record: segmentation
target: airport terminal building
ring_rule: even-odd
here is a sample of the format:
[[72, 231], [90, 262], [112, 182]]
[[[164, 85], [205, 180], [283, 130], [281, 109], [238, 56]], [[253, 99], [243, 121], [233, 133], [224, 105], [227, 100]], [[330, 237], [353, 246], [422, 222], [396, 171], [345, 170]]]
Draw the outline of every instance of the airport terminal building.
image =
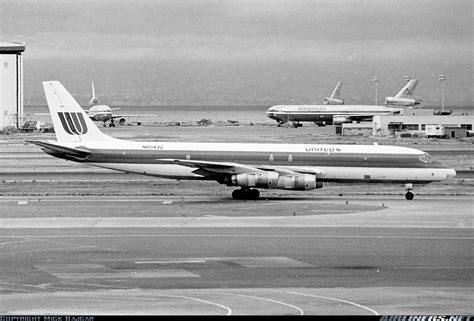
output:
[[336, 127], [336, 133], [346, 136], [386, 136], [409, 137], [456, 138], [463, 138], [469, 136], [474, 136], [474, 116], [465, 114], [459, 115], [436, 115], [433, 109], [414, 109], [404, 111], [404, 115], [375, 115], [371, 122], [351, 123], [343, 123], [341, 127]]
[[23, 58], [22, 54], [25, 50], [25, 45], [20, 43], [6, 42], [0, 41], [0, 66], [1, 70], [0, 77], [0, 132], [9, 128], [19, 128], [23, 119]]
[[377, 115], [373, 117], [372, 124], [373, 122], [372, 133], [375, 136], [387, 136], [408, 134], [406, 136], [425, 137], [450, 138], [463, 138], [467, 136], [472, 132], [474, 124], [474, 116], [464, 115], [435, 115], [433, 109], [425, 109], [423, 110], [415, 110], [403, 113], [405, 115]]

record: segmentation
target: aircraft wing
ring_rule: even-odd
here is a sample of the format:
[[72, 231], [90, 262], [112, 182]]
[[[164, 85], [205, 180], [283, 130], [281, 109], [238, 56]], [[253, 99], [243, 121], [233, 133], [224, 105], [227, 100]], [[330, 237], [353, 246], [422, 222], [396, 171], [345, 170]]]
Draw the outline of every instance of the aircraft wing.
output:
[[312, 174], [314, 175], [323, 173], [322, 171], [314, 168], [298, 168], [296, 171], [291, 168], [283, 168], [276, 166], [263, 165], [259, 166], [244, 165], [242, 164], [230, 162], [213, 162], [193, 160], [171, 159], [158, 159], [161, 161], [178, 164], [186, 167], [196, 168], [195, 173], [207, 177], [217, 177], [227, 175], [251, 173], [266, 171], [271, 171], [276, 172], [283, 176], [285, 175], [304, 174]]
[[256, 167], [230, 162], [212, 162], [192, 160], [172, 159], [158, 159], [161, 161], [178, 164], [184, 166], [195, 168], [200, 171], [197, 173], [202, 175], [206, 172], [211, 175], [203, 175], [205, 176], [224, 174], [235, 174], [257, 172], [260, 170]]
[[135, 115], [114, 115], [110, 118], [115, 119], [125, 117], [156, 117], [159, 115], [142, 114], [144, 115], [137, 114], [133, 114]]

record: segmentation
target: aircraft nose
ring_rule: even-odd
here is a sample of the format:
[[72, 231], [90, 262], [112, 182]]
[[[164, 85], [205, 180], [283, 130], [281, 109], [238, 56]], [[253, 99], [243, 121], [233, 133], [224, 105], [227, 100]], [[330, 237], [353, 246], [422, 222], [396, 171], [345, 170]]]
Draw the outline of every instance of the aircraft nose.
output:
[[456, 171], [453, 169], [448, 169], [447, 172], [447, 178], [450, 179], [455, 177], [456, 175]]

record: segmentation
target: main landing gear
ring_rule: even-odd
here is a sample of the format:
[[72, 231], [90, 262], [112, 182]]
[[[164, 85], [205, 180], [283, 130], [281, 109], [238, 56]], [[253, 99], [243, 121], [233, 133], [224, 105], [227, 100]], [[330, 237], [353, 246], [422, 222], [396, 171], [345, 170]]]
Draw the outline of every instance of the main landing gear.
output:
[[405, 184], [405, 188], [407, 192], [406, 191], [405, 198], [408, 200], [412, 200], [414, 198], [414, 194], [410, 191], [413, 190], [413, 184]]
[[242, 188], [233, 191], [232, 194], [233, 199], [244, 200], [256, 200], [259, 198], [260, 194], [260, 192], [256, 189]]
[[[110, 122], [109, 127], [115, 127], [115, 123], [113, 119], [110, 119]], [[106, 121], [103, 122], [103, 127], [107, 127]]]

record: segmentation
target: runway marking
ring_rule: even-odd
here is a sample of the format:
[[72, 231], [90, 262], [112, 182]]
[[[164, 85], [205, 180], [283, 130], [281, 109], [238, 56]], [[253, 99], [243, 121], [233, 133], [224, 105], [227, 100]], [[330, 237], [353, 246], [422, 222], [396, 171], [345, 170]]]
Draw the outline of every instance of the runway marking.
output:
[[138, 270], [134, 269], [118, 270], [113, 269], [101, 264], [49, 264], [43, 265], [35, 265], [35, 268], [50, 274], [61, 279], [97, 279], [134, 278], [187, 278], [191, 277], [198, 278], [201, 276], [182, 269], [156, 269]]
[[14, 244], [23, 243], [30, 242], [33, 240], [27, 239], [25, 240], [14, 241], [8, 242], [0, 243], [0, 246]]
[[138, 264], [181, 264], [186, 263], [184, 264], [201, 263], [206, 263], [206, 260], [168, 260], [170, 261], [164, 260], [160, 260], [162, 261], [137, 261], [133, 263]]
[[264, 298], [259, 297], [255, 296], [238, 294], [238, 296], [245, 297], [254, 298], [260, 300], [271, 302], [283, 305], [297, 310], [300, 314], [300, 315], [304, 315], [304, 311], [301, 309], [293, 305], [283, 302], [275, 300]]
[[17, 205], [27, 205], [28, 203], [28, 201], [24, 200], [20, 201], [18, 201]]
[[[103, 247], [101, 247], [86, 245], [81, 246], [84, 248], [94, 248], [100, 250], [106, 250], [114, 252], [116, 252], [119, 250]], [[56, 241], [48, 240], [48, 242], [65, 245], [73, 246], [77, 246], [77, 244], [72, 244], [72, 243]]]
[[[246, 234], [242, 235], [232, 234], [165, 234], [161, 235], [153, 234], [113, 234], [87, 235], [82, 234], [80, 235], [56, 235], [52, 236], [32, 235], [23, 235], [19, 236], [13, 235], [7, 237], [41, 238], [110, 238], [145, 237], [225, 237], [248, 238], [349, 238], [372, 239], [428, 239], [451, 240], [474, 240], [474, 237], [462, 237], [440, 236], [375, 236], [353, 235], [296, 235], [292, 234], [284, 235], [280, 234], [276, 235], [271, 234], [267, 235], [252, 235]], [[84, 247], [92, 247], [90, 246], [81, 246]]]
[[232, 313], [232, 309], [226, 306], [213, 302], [201, 299], [191, 297], [174, 295], [164, 295], [160, 294], [157, 296], [176, 298], [182, 298], [191, 300], [195, 301], [212, 305], [217, 306], [227, 311], [227, 314], [225, 315], [231, 315]]
[[[46, 248], [42, 249], [32, 250], [15, 252], [5, 253], [0, 253], [0, 256], [5, 255], [10, 255], [25, 254], [39, 252], [45, 252], [56, 251], [65, 250], [66, 248], [53, 248], [47, 249]], [[82, 249], [85, 247], [75, 247], [71, 248], [67, 248], [67, 251], [68, 250]]]
[[306, 296], [324, 299], [340, 302], [352, 305], [366, 310], [369, 311], [375, 315], [379, 315], [380, 314], [376, 311], [368, 307], [346, 300], [340, 299], [324, 296], [315, 295], [303, 293], [289, 291], [285, 291], [288, 293], [297, 295]]
[[173, 258], [169, 260], [143, 261], [136, 261], [135, 264], [181, 264], [200, 263], [219, 262], [217, 263], [228, 261], [241, 265], [247, 268], [313, 268], [313, 265], [295, 260], [287, 257], [207, 257], [205, 258]]

